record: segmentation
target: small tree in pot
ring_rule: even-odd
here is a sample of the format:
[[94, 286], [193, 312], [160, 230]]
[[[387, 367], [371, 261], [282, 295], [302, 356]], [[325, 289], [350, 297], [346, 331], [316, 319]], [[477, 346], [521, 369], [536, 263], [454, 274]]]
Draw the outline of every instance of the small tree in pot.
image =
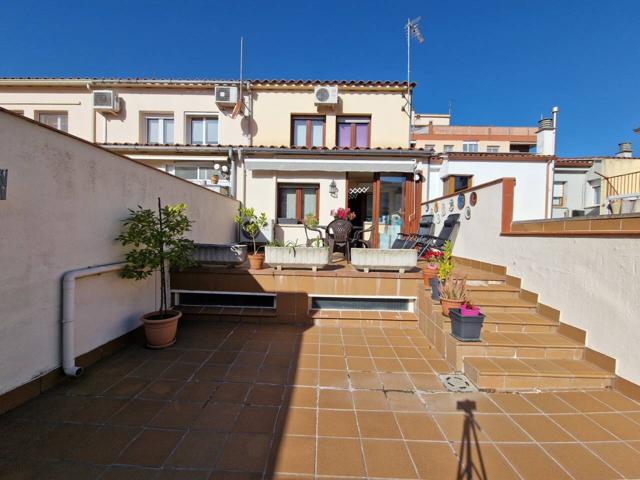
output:
[[450, 308], [459, 308], [466, 300], [466, 283], [465, 279], [452, 277], [454, 268], [452, 257], [452, 245], [449, 240], [444, 243], [443, 255], [438, 259], [438, 286], [440, 301], [442, 308], [442, 313], [448, 317]]
[[180, 270], [194, 264], [193, 256], [194, 242], [184, 237], [191, 228], [192, 223], [185, 214], [186, 206], [182, 204], [162, 206], [159, 197], [157, 211], [138, 206], [137, 210], [129, 209], [129, 215], [123, 222], [124, 230], [117, 238], [124, 247], [133, 247], [125, 256], [126, 264], [122, 272], [122, 277], [138, 280], [146, 279], [156, 271], [160, 271], [160, 310], [142, 315], [148, 346], [152, 348], [162, 348], [172, 345], [175, 341], [178, 321], [182, 314], [178, 311], [169, 309], [167, 294], [167, 265]]
[[251, 269], [261, 269], [264, 261], [264, 253], [258, 253], [258, 249], [256, 243], [256, 239], [262, 228], [267, 227], [267, 218], [265, 213], [263, 212], [258, 215], [255, 212], [254, 208], [247, 208], [240, 206], [234, 220], [251, 239], [253, 244], [253, 254], [248, 255]]

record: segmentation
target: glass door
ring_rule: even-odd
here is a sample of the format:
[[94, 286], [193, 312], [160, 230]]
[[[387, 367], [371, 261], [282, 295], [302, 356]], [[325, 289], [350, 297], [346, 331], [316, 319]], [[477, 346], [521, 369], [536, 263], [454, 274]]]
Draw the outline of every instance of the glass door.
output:
[[377, 227], [377, 244], [378, 248], [390, 248], [399, 233], [403, 231], [403, 226], [405, 218], [405, 191], [406, 175], [400, 174], [379, 174], [377, 193], [378, 198]]

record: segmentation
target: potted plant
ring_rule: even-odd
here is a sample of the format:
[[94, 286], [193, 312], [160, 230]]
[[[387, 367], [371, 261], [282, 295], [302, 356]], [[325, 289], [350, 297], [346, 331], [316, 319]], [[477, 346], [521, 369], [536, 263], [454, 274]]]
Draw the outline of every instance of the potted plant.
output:
[[480, 341], [481, 331], [485, 317], [480, 311], [479, 307], [471, 305], [469, 302], [465, 302], [460, 309], [452, 308], [448, 311], [451, 319], [451, 326], [452, 336], [461, 341]]
[[250, 264], [250, 268], [258, 270], [262, 268], [264, 261], [264, 253], [259, 253], [256, 243], [256, 238], [260, 232], [267, 224], [267, 218], [265, 213], [263, 212], [258, 215], [255, 212], [254, 208], [247, 208], [240, 206], [234, 220], [251, 239], [253, 244], [253, 253], [248, 256]]
[[452, 245], [450, 241], [445, 241], [442, 255], [438, 261], [438, 287], [439, 297], [442, 308], [442, 313], [447, 317], [450, 308], [459, 308], [466, 300], [466, 280], [459, 278], [454, 278], [453, 275], [454, 266], [452, 258]]
[[214, 185], [219, 183], [219, 175], [217, 174], [212, 174], [210, 177], [210, 179], [212, 183]]
[[265, 262], [279, 270], [283, 268], [310, 268], [316, 272], [318, 268], [322, 268], [330, 263], [330, 258], [329, 247], [325, 246], [321, 243], [317, 245], [309, 246], [299, 245], [297, 241], [293, 242], [290, 241], [285, 243], [274, 241], [268, 243], [265, 247]]
[[166, 267], [181, 269], [193, 265], [194, 242], [183, 236], [191, 229], [192, 223], [185, 214], [186, 205], [182, 204], [162, 206], [158, 197], [158, 210], [144, 209], [140, 206], [135, 210], [129, 210], [129, 215], [123, 222], [124, 230], [117, 238], [124, 247], [133, 246], [125, 255], [126, 264], [122, 272], [122, 277], [138, 280], [143, 280], [159, 270], [160, 274], [160, 309], [142, 316], [148, 346], [152, 348], [165, 348], [175, 343], [178, 320], [182, 316], [181, 312], [169, 309], [167, 295], [167, 282]]
[[435, 278], [437, 279], [438, 261], [442, 256], [442, 252], [437, 250], [428, 250], [424, 257], [426, 261], [426, 265], [423, 269], [423, 280], [425, 287], [430, 286], [430, 279]]
[[315, 229], [317, 228], [319, 224], [319, 220], [318, 219], [314, 214], [310, 213], [304, 217], [304, 223], [307, 227], [311, 229]]
[[336, 220], [339, 219], [345, 220], [352, 221], [356, 218], [356, 214], [353, 212], [348, 208], [344, 208], [340, 207], [340, 208], [333, 210], [331, 210], [331, 214]]

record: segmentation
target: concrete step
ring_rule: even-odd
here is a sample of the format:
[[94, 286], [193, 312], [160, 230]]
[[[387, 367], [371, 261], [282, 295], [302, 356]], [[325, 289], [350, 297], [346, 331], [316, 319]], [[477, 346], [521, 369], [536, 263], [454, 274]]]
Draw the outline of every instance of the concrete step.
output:
[[495, 390], [532, 390], [605, 388], [611, 386], [615, 375], [585, 360], [578, 360], [558, 359], [554, 360], [534, 359], [523, 359], [488, 357], [466, 357], [464, 361], [463, 370], [469, 379], [480, 389]]
[[[538, 313], [517, 313], [495, 312], [486, 312], [483, 327], [483, 331], [505, 333], [503, 332], [526, 333], [552, 333], [557, 331], [559, 323], [544, 316]], [[442, 319], [443, 328], [450, 334], [450, 318], [445, 316], [440, 313], [436, 313]]]
[[[469, 301], [475, 305], [479, 306], [484, 314], [496, 312], [509, 313], [536, 313], [537, 309], [537, 304], [518, 297], [510, 298], [503, 298], [482, 292], [471, 292], [469, 295]], [[442, 311], [439, 302], [434, 305], [434, 311]]]
[[582, 360], [584, 352], [584, 347], [582, 343], [555, 332], [532, 333], [500, 332], [482, 331], [480, 342], [462, 342], [449, 335], [445, 338], [446, 360], [458, 370], [463, 368], [463, 360], [468, 357], [499, 357], [521, 359], [525, 358], [554, 360], [558, 359], [569, 360]]
[[470, 295], [481, 295], [485, 294], [492, 297], [510, 299], [519, 298], [520, 294], [520, 288], [505, 284], [487, 284], [483, 285], [467, 285], [467, 289]]

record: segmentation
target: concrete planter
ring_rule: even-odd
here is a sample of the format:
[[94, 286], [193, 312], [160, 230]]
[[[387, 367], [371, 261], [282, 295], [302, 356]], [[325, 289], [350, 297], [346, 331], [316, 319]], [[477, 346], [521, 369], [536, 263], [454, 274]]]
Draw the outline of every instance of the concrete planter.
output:
[[225, 265], [233, 266], [243, 264], [247, 258], [247, 245], [233, 244], [196, 244], [193, 256], [194, 260], [202, 264]]
[[413, 249], [383, 249], [355, 248], [351, 250], [351, 262], [354, 267], [363, 271], [375, 270], [398, 271], [402, 273], [417, 266], [417, 251]]
[[271, 266], [280, 270], [283, 268], [310, 268], [315, 272], [318, 268], [322, 268], [330, 263], [330, 255], [328, 247], [273, 247], [267, 246], [265, 249], [265, 262]]

